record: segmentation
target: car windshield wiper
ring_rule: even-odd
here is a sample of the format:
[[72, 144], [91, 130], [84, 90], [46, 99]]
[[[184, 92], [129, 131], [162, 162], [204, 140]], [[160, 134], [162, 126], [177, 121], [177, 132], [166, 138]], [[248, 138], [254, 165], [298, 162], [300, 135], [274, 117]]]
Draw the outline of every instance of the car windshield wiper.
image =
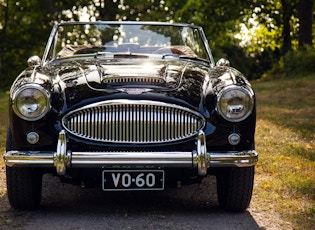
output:
[[145, 54], [137, 53], [126, 52], [123, 52], [119, 53], [114, 53], [114, 58], [149, 58], [149, 55]]
[[183, 55], [171, 53], [166, 53], [168, 54], [163, 54], [162, 57], [162, 59], [173, 58], [185, 60], [190, 60], [194, 61], [203, 62], [208, 64], [210, 62], [206, 60], [198, 57], [194, 57]]
[[114, 54], [111, 52], [104, 52], [103, 51], [99, 52], [93, 53], [94, 58], [97, 58], [99, 56], [103, 56], [111, 58], [113, 58]]
[[209, 61], [198, 57], [194, 57], [184, 56], [179, 56], [179, 59], [188, 60], [196, 61], [201, 62], [203, 62], [209, 64]]
[[167, 54], [162, 54], [162, 59], [165, 59], [169, 57], [175, 57], [173, 58], [179, 59], [180, 57], [180, 55], [179, 54], [169, 53], [165, 53]]
[[149, 55], [145, 54], [138, 53], [124, 52], [115, 53], [111, 52], [98, 52], [94, 54], [95, 58], [97, 58], [99, 56], [103, 56], [111, 58], [149, 58]]

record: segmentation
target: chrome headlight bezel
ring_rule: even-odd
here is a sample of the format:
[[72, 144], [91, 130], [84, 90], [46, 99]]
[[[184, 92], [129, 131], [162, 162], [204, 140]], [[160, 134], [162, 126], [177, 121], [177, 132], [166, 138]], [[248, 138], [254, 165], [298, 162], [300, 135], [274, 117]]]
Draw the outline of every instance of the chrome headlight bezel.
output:
[[27, 84], [18, 89], [13, 93], [12, 98], [12, 108], [16, 115], [25, 120], [30, 121], [35, 121], [40, 119], [46, 115], [50, 110], [51, 107], [50, 102], [50, 93], [46, 89], [39, 85], [35, 84]]
[[254, 106], [254, 94], [252, 90], [243, 87], [232, 85], [234, 86], [229, 86], [223, 89], [218, 93], [217, 98], [217, 104], [216, 109], [219, 114], [226, 120], [232, 122], [239, 122], [244, 120], [249, 117], [253, 110]]

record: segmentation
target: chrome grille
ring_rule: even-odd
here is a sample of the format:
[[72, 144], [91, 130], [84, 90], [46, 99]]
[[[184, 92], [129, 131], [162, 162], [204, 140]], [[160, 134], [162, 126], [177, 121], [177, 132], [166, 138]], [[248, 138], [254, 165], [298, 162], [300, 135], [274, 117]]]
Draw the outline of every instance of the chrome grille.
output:
[[165, 82], [164, 78], [158, 77], [148, 77], [147, 75], [145, 76], [132, 76], [126, 77], [128, 76], [122, 77], [123, 76], [111, 77], [107, 77], [102, 80], [104, 84], [105, 83], [117, 84], [126, 83], [138, 83], [145, 84], [143, 83], [158, 84], [164, 84]]
[[62, 121], [63, 127], [70, 133], [76, 136], [94, 141], [120, 143], [160, 143], [180, 140], [194, 136], [198, 131], [204, 127], [205, 122], [202, 116], [195, 112], [187, 108], [171, 104], [141, 100], [142, 101], [124, 100], [112, 100], [97, 103], [86, 106], [73, 111], [65, 115]]

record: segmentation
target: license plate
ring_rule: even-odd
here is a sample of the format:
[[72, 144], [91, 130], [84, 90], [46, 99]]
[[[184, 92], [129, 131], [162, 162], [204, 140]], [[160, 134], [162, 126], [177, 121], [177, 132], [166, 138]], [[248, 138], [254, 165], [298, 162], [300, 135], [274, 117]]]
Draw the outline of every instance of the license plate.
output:
[[143, 170], [121, 170], [117, 171], [109, 170], [103, 170], [102, 175], [102, 189], [105, 191], [113, 191], [136, 190], [164, 190], [164, 170], [149, 170], [151, 171]]

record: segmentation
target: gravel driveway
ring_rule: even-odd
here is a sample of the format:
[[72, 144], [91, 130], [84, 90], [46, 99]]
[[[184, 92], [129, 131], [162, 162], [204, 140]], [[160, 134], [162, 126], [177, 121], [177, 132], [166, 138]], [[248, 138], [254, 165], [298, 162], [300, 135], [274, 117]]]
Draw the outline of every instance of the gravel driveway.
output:
[[242, 213], [236, 213], [224, 212], [218, 208], [216, 193], [215, 178], [210, 176], [204, 179], [202, 184], [183, 187], [179, 189], [175, 188], [157, 192], [126, 192], [106, 193], [97, 188], [89, 189], [91, 188], [82, 189], [77, 186], [59, 184], [59, 179], [45, 174], [43, 181], [43, 196], [41, 209], [34, 211], [17, 211], [10, 208], [5, 192], [5, 186], [4, 167], [0, 171], [1, 194], [0, 192], [0, 229], [23, 229], [30, 230], [34, 229], [57, 230], [62, 229], [66, 230], [93, 229], [200, 229], [249, 229], [253, 230], [258, 229], [281, 229], [288, 226], [279, 225], [276, 220], [274, 215], [256, 213], [250, 210]]

